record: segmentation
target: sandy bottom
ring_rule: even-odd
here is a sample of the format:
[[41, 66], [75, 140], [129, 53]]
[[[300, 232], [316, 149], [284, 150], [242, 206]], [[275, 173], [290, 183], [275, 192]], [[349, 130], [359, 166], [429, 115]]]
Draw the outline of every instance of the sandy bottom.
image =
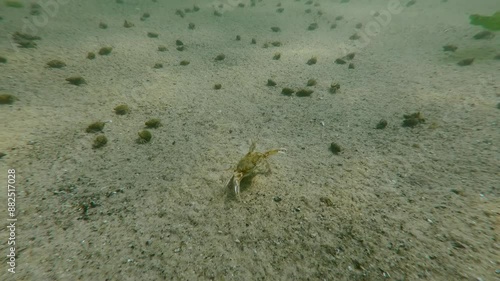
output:
[[[0, 159], [2, 184], [7, 182], [7, 169], [16, 169], [17, 216], [16, 241], [16, 273], [11, 275], [3, 265], [0, 280], [438, 280], [497, 280], [500, 276], [500, 108], [500, 61], [493, 58], [500, 53], [500, 35], [487, 39], [472, 39], [482, 28], [468, 24], [469, 13], [489, 14], [499, 9], [497, 1], [419, 0], [410, 8], [403, 0], [398, 13], [389, 13], [387, 0], [325, 1], [262, 0], [251, 6], [251, 1], [124, 1], [123, 5], [110, 1], [85, 1], [63, 1], [38, 15], [30, 15], [29, 0], [23, 8], [0, 7], [0, 53], [8, 62], [0, 65], [0, 91], [17, 97], [12, 105], [0, 105], [0, 152], [7, 154]], [[243, 181], [240, 196], [224, 186], [250, 145], [250, 140], [257, 140], [257, 152], [283, 147], [288, 151], [268, 158], [270, 170]], [[18, 48], [11, 37], [16, 30], [40, 36], [36, 48]], [[137, 143], [138, 134], [148, 119], [159, 118], [163, 126], [153, 129], [150, 143]], [[420, 112], [426, 121], [413, 127], [403, 127], [403, 115]], [[312, 96], [282, 95], [283, 87], [314, 89]], [[87, 126], [96, 121], [107, 121], [102, 133], [86, 133]], [[8, 229], [2, 228], [0, 249], [6, 265]], [[87, 54], [106, 46], [112, 47], [112, 53], [87, 60]], [[82, 76], [87, 83], [76, 87], [65, 81], [69, 76]], [[92, 145], [97, 135], [107, 136], [107, 145], [93, 150]], [[113, 108], [124, 103], [131, 107], [127, 115], [116, 115]], [[57, 58], [67, 65], [61, 69], [47, 68], [46, 63]], [[353, 51], [356, 56], [342, 65], [333, 61]], [[372, 11], [391, 16], [382, 26]], [[201, 10], [178, 15], [175, 10], [192, 9], [195, 3]], [[343, 149], [336, 155], [329, 150], [332, 141]], [[443, 52], [443, 45], [457, 45], [456, 52]], [[470, 66], [456, 65], [460, 60], [475, 58]], [[386, 129], [374, 129], [382, 118], [388, 122]], [[0, 219], [6, 226], [7, 214], [3, 204]], [[175, 40], [182, 40], [186, 49], [178, 52]], [[335, 94], [328, 91], [333, 82], [341, 86]], [[282, 45], [264, 48], [264, 44], [277, 41]], [[0, 194], [0, 202], [7, 202], [5, 189]], [[213, 60], [221, 52], [226, 56], [221, 62]], [[122, 27], [125, 19], [134, 24], [131, 28]], [[317, 85], [306, 86], [308, 79], [316, 79]], [[317, 30], [307, 30], [311, 23], [318, 23]], [[148, 31], [158, 33], [158, 38], [147, 37]], [[107, 29], [98, 28], [100, 21], [108, 25]], [[305, 63], [316, 56], [316, 65]], [[278, 85], [266, 86], [268, 78]], [[166, 52], [157, 51], [160, 45], [166, 46]], [[357, 32], [361, 39], [348, 39]], [[146, 11], [151, 17], [139, 20]], [[272, 59], [279, 51], [281, 59]]]

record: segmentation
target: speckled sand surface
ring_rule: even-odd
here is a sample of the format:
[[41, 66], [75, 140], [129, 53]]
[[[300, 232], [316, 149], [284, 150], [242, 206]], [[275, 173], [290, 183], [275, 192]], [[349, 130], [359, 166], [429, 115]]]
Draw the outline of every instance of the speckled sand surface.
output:
[[[62, 1], [49, 17], [29, 15], [29, 1], [20, 10], [0, 4], [0, 55], [9, 60], [0, 66], [0, 90], [18, 98], [12, 105], [0, 105], [0, 151], [7, 155], [0, 159], [0, 179], [4, 187], [8, 168], [16, 168], [17, 184], [16, 274], [7, 273], [7, 228], [0, 230], [1, 280], [489, 280], [498, 280], [500, 267], [500, 108], [500, 61], [493, 59], [500, 51], [500, 33], [490, 39], [476, 40], [471, 37], [483, 29], [467, 24], [471, 13], [490, 14], [500, 9], [498, 0], [418, 0], [410, 8], [401, 0], [401, 9], [365, 44], [348, 38], [375, 22], [372, 11], [387, 12], [389, 0], [313, 1], [261, 0], [253, 8], [250, 1], [131, 1], [82, 1]], [[247, 152], [251, 139], [257, 140], [257, 151], [283, 147], [288, 151], [268, 159], [272, 172], [244, 182], [239, 200], [224, 186], [239, 159]], [[88, 124], [109, 120], [103, 131], [109, 142], [101, 149], [91, 149], [96, 134], [84, 132]], [[18, 48], [10, 38], [18, 30], [41, 36], [36, 49]], [[164, 126], [153, 130], [151, 143], [136, 144], [137, 135], [149, 118], [159, 118]], [[282, 87], [303, 88], [311, 77], [318, 82], [311, 97], [282, 96]], [[426, 122], [413, 128], [402, 127], [403, 115], [420, 111]], [[333, 62], [352, 50], [354, 69]], [[87, 52], [97, 52], [104, 46], [114, 47], [110, 55], [87, 59]], [[77, 87], [66, 82], [66, 77], [81, 75], [88, 83]], [[123, 102], [131, 108], [129, 115], [117, 116], [112, 109]], [[182, 18], [175, 14], [176, 9], [192, 8], [195, 3], [201, 9]], [[67, 63], [63, 69], [47, 69], [46, 63], [56, 58]], [[328, 150], [333, 141], [344, 149], [336, 156]], [[458, 60], [476, 58], [471, 66], [457, 66]], [[455, 53], [442, 52], [447, 43], [459, 47]], [[374, 129], [380, 119], [388, 120], [387, 129]], [[331, 83], [340, 83], [340, 90], [334, 94], [328, 92]], [[37, 30], [27, 30], [24, 23], [38, 21]], [[265, 42], [281, 41], [282, 46], [263, 48]], [[6, 225], [6, 207], [0, 208], [0, 221]], [[183, 40], [186, 49], [178, 52], [174, 41]], [[217, 63], [213, 58], [223, 52], [227, 58]], [[124, 19], [136, 24], [131, 28], [123, 28]], [[3, 186], [0, 201], [5, 205], [7, 195]], [[158, 32], [159, 38], [147, 38], [147, 32]], [[311, 23], [318, 23], [318, 30], [306, 30]], [[314, 55], [318, 64], [305, 64]], [[159, 44], [168, 47], [166, 52], [157, 51]], [[97, 27], [101, 21], [109, 25], [107, 29]], [[179, 66], [181, 60], [190, 60], [188, 66]], [[155, 63], [163, 63], [163, 69], [153, 69]], [[271, 32], [271, 26], [280, 27], [281, 32]], [[269, 78], [278, 86], [265, 86]], [[217, 82], [223, 86], [219, 91], [212, 88]], [[151, 18], [139, 20], [146, 11]], [[194, 30], [187, 29], [190, 22], [196, 25]], [[281, 60], [271, 59], [279, 51]], [[284, 10], [277, 14], [278, 2]]]

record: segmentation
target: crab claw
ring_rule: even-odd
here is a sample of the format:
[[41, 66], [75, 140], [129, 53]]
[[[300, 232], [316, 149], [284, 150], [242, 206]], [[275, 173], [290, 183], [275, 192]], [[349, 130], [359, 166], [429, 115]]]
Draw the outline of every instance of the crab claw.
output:
[[229, 188], [234, 188], [234, 191], [236, 195], [239, 194], [240, 190], [240, 184], [241, 178], [240, 180], [241, 175], [239, 174], [235, 174], [230, 178], [226, 184], [226, 187]]
[[236, 195], [238, 195], [240, 191], [240, 185], [238, 180], [234, 180], [233, 178], [234, 187], [234, 191]]
[[237, 196], [240, 192], [240, 183], [243, 177], [243, 174], [241, 173], [236, 173], [233, 175], [233, 179], [234, 191]]

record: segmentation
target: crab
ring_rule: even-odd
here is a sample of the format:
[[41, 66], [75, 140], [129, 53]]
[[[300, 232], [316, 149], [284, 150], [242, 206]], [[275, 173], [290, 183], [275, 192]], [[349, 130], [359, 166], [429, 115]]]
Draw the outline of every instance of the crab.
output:
[[233, 188], [236, 195], [240, 194], [240, 184], [243, 179], [250, 176], [254, 176], [261, 173], [266, 173], [270, 172], [270, 166], [266, 159], [273, 155], [278, 153], [282, 153], [287, 152], [285, 148], [274, 149], [262, 153], [254, 151], [256, 147], [256, 142], [253, 141], [250, 146], [248, 153], [239, 161], [235, 169], [234, 168], [233, 174], [226, 184], [226, 188]]

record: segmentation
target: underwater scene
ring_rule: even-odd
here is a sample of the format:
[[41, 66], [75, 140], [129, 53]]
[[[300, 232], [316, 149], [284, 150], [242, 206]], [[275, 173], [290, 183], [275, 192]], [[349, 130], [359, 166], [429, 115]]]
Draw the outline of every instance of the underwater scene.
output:
[[15, 0], [0, 0], [0, 222], [1, 280], [398, 280], [455, 280], [478, 281], [500, 280], [500, 0]]

